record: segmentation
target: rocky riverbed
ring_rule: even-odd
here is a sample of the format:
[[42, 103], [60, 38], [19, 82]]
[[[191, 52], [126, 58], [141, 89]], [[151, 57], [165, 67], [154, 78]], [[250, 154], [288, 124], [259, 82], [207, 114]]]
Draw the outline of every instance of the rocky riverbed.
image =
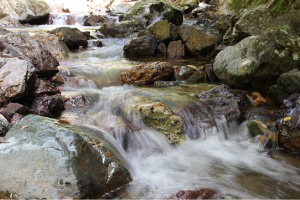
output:
[[14, 1], [2, 0], [0, 4], [0, 178], [0, 198], [25, 198], [42, 199], [87, 198], [104, 199], [108, 198], [163, 199], [267, 198], [278, 199], [298, 198], [300, 194], [300, 160], [299, 104], [300, 84], [300, 58], [299, 3], [292, 0], [285, 4], [270, 1], [256, 6], [238, 5], [232, 0], [175, 0], [132, 1], [128, 3], [121, 1], [103, 1], [101, 5], [97, 0], [86, 2], [86, 7], [78, 11], [78, 7], [69, 2], [63, 2], [35, 0]]

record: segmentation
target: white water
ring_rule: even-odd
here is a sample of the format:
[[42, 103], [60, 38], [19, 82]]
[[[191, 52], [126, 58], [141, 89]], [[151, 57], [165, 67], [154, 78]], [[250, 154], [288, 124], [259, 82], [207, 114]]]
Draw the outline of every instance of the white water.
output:
[[217, 127], [209, 129], [187, 127], [188, 134], [191, 138], [199, 138], [191, 140], [187, 136], [187, 141], [177, 147], [172, 147], [162, 134], [144, 125], [138, 116], [131, 112], [128, 108], [137, 104], [149, 101], [163, 101], [173, 109], [180, 108], [180, 105], [195, 103], [192, 94], [196, 91], [201, 92], [205, 87], [200, 85], [180, 86], [172, 88], [150, 88], [121, 85], [119, 80], [120, 70], [133, 66], [137, 63], [129, 61], [122, 57], [122, 47], [128, 41], [116, 39], [103, 40], [104, 48], [94, 48], [75, 54], [68, 60], [61, 62], [61, 69], [68, 69], [77, 76], [85, 76], [95, 84], [92, 88], [87, 85], [76, 87], [66, 84], [63, 95], [71, 91], [81, 93], [91, 97], [95, 102], [91, 108], [75, 111], [65, 111], [61, 117], [75, 124], [99, 127], [109, 133], [109, 137], [124, 155], [127, 161], [131, 165], [130, 169], [133, 180], [128, 186], [126, 198], [158, 199], [167, 198], [172, 194], [185, 189], [211, 188], [217, 190], [224, 198], [267, 198], [271, 199], [282, 198], [300, 198], [300, 170], [284, 162], [280, 162], [271, 158], [267, 152], [261, 151], [249, 136], [244, 124], [239, 126], [233, 123], [228, 125], [225, 120], [220, 119], [216, 121]]

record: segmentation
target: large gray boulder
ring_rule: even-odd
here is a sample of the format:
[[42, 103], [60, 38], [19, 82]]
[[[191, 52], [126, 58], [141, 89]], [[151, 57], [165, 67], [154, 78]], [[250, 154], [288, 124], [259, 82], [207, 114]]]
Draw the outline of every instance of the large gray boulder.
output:
[[[299, 60], [293, 58], [292, 53], [285, 49], [283, 49], [277, 43], [262, 36], [252, 36], [243, 40], [234, 46], [227, 47], [216, 56], [213, 68], [216, 75], [221, 82], [236, 88], [245, 89], [256, 89], [260, 90], [267, 89], [271, 85], [275, 83], [277, 79], [281, 74], [297, 67], [299, 63]], [[261, 86], [267, 87], [265, 89]]]
[[103, 24], [99, 30], [102, 33], [106, 36], [116, 37], [121, 38], [129, 35], [135, 32], [138, 32], [145, 29], [145, 25], [139, 21], [132, 19], [134, 20], [128, 20], [119, 22], [111, 23], [107, 23]]
[[27, 32], [20, 32], [16, 33], [13, 33], [0, 37], [0, 51], [7, 53], [14, 57], [17, 57], [21, 59], [32, 63], [36, 69], [37, 74], [41, 77], [51, 77], [55, 75], [58, 71], [57, 67], [59, 64], [55, 57], [53, 57], [46, 47], [43, 46], [41, 42], [32, 39]]
[[29, 115], [25, 117], [7, 133], [3, 144], [0, 145], [0, 159], [2, 164], [0, 166], [0, 192], [4, 192], [8, 191], [13, 194], [13, 198], [32, 199], [63, 199], [67, 198], [78, 199], [88, 198], [99, 199], [104, 194], [115, 190], [131, 181], [130, 175], [119, 153], [108, 143], [100, 137], [105, 133], [93, 130], [76, 128], [54, 119], [33, 115]]
[[138, 2], [127, 11], [126, 14], [120, 17], [121, 20], [126, 20], [135, 19], [139, 21], [142, 21], [148, 25], [150, 24], [159, 18], [167, 20], [171, 23], [177, 25], [181, 25], [183, 21], [183, 12], [180, 7], [174, 4], [168, 0], [153, 0], [149, 1], [147, 0], [143, 0], [139, 2]]
[[23, 23], [25, 23], [30, 22], [34, 20], [47, 19], [50, 13], [50, 9], [48, 5], [42, 0], [1, 0], [0, 3], [0, 18], [7, 17], [15, 18], [16, 19]]
[[210, 33], [203, 30], [199, 27], [184, 24], [179, 27], [178, 33], [184, 43], [186, 47], [188, 52], [194, 55], [201, 54], [205, 54], [212, 51], [216, 45], [218, 41], [218, 39], [216, 35]]
[[33, 65], [27, 61], [23, 60], [21, 60], [18, 58], [9, 58], [5, 65], [1, 67], [0, 72], [0, 79], [1, 95], [5, 96], [6, 99], [11, 100], [17, 100], [25, 97], [29, 94], [30, 88], [32, 91], [33, 87], [35, 78], [34, 73], [35, 69]]

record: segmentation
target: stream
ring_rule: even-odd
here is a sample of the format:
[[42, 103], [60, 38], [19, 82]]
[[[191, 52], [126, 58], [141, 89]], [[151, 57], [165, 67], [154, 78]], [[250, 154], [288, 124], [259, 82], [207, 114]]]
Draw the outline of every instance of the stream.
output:
[[[120, 70], [130, 68], [140, 63], [161, 60], [170, 62], [174, 65], [184, 65], [188, 64], [201, 65], [202, 61], [193, 59], [177, 60], [170, 60], [163, 58], [144, 59], [137, 61], [131, 61], [123, 57], [123, 46], [128, 43], [130, 39], [119, 39], [109, 38], [102, 39], [103, 47], [97, 47], [89, 46], [87, 50], [74, 53], [66, 60], [60, 60], [60, 70], [72, 73], [77, 77], [84, 77], [74, 85], [71, 77], [61, 89], [63, 97], [67, 97], [82, 94], [90, 98], [93, 103], [86, 109], [79, 109], [72, 111], [64, 111], [61, 118], [75, 125], [89, 126], [103, 130], [108, 133], [106, 137], [115, 147], [129, 164], [129, 168], [133, 180], [128, 186], [121, 198], [148, 199], [158, 199], [167, 198], [180, 190], [190, 190], [202, 188], [211, 188], [217, 190], [220, 195], [225, 198], [235, 198], [252, 199], [256, 198], [281, 199], [300, 198], [300, 166], [299, 161], [291, 159], [289, 160], [277, 153], [273, 155], [260, 149], [250, 136], [244, 122], [240, 125], [233, 123], [227, 123], [225, 119], [216, 119], [217, 127], [206, 129], [189, 125], [192, 119], [188, 114], [183, 116], [185, 123], [186, 141], [177, 147], [171, 146], [162, 134], [146, 126], [137, 115], [130, 112], [130, 107], [145, 102], [162, 102], [178, 114], [183, 106], [195, 104], [198, 100], [193, 95], [206, 91], [217, 85], [213, 84], [181, 84], [177, 86], [161, 88], [152, 86], [137, 86], [123, 85], [120, 81]], [[54, 29], [55, 26], [41, 26], [21, 29], [32, 33]], [[94, 30], [93, 26], [84, 30]], [[19, 29], [8, 29], [14, 31]]]

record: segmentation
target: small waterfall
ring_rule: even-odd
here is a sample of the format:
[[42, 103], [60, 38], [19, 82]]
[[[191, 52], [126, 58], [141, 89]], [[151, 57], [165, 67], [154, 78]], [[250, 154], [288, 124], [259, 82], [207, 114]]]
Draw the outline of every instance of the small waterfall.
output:
[[87, 16], [87, 15], [80, 14], [76, 13], [54, 13], [49, 16], [48, 24], [51, 25], [63, 26], [67, 25], [71, 25], [82, 26], [84, 25], [84, 21]]

